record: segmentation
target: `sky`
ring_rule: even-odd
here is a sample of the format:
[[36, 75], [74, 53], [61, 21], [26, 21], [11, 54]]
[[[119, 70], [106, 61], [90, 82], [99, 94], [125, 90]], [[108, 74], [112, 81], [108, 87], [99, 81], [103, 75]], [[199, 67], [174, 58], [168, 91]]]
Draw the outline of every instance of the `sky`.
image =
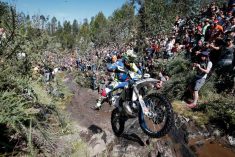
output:
[[82, 22], [86, 17], [90, 22], [90, 17], [97, 15], [98, 11], [102, 11], [106, 17], [111, 16], [114, 10], [115, 10], [121, 7], [127, 0], [0, 0], [6, 2], [7, 2], [12, 5], [15, 6], [18, 12], [25, 12], [23, 13], [28, 14], [31, 16], [35, 14], [38, 14], [46, 16], [49, 15], [50, 19], [54, 16], [60, 21], [63, 22], [64, 20], [68, 20], [72, 22], [75, 18], [78, 22]]

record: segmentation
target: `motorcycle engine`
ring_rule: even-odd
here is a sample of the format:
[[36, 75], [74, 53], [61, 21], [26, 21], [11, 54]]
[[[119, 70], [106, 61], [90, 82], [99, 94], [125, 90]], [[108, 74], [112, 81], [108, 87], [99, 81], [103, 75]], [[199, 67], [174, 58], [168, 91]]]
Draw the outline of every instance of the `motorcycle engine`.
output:
[[129, 101], [125, 101], [127, 102], [123, 102], [123, 107], [126, 113], [130, 116], [134, 116], [135, 117], [137, 115], [138, 111], [138, 105], [136, 103]]
[[132, 108], [134, 112], [138, 112], [138, 108], [139, 109], [137, 104], [134, 102], [130, 102], [129, 104], [131, 108]]

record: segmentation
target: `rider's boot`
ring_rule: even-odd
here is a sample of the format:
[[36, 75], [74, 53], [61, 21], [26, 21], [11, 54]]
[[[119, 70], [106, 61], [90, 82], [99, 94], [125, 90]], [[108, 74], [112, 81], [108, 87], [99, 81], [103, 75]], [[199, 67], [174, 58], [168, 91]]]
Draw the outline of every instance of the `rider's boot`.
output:
[[101, 105], [102, 100], [103, 99], [99, 98], [95, 106], [94, 105], [94, 109], [99, 110], [100, 109], [102, 104]]
[[101, 97], [100, 96], [95, 106], [94, 105], [94, 109], [99, 110], [101, 108], [102, 102], [106, 97], [106, 91], [104, 90], [102, 90]]

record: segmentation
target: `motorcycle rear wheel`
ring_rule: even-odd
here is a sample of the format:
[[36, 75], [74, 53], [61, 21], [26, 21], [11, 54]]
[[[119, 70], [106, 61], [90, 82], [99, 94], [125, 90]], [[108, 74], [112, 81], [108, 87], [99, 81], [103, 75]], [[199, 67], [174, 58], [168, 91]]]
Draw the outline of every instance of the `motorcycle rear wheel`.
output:
[[124, 131], [125, 124], [125, 120], [124, 117], [122, 117], [121, 113], [118, 108], [116, 108], [112, 111], [111, 118], [111, 123], [112, 129], [115, 135], [119, 137], [120, 136], [121, 136]]

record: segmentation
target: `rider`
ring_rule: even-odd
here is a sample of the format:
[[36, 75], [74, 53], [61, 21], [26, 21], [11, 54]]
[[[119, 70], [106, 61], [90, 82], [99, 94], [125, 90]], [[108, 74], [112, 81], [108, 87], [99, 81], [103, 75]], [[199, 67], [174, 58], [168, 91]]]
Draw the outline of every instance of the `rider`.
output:
[[[115, 74], [113, 81], [104, 89], [102, 91], [101, 96], [98, 100], [97, 105], [96, 103], [95, 109], [100, 109], [102, 104], [102, 99], [107, 97], [108, 93], [109, 95], [111, 91], [121, 88], [127, 87], [129, 83], [130, 79], [134, 79], [133, 80], [141, 78], [142, 74], [141, 72], [135, 64], [134, 61], [136, 57], [136, 56], [133, 51], [134, 50], [128, 50], [127, 52], [123, 54], [122, 59], [117, 60], [117, 56], [113, 55], [112, 60], [113, 63], [107, 67], [108, 71], [110, 72], [114, 72]], [[132, 78], [128, 77], [128, 75], [126, 72], [126, 70], [130, 71], [132, 76]]]

